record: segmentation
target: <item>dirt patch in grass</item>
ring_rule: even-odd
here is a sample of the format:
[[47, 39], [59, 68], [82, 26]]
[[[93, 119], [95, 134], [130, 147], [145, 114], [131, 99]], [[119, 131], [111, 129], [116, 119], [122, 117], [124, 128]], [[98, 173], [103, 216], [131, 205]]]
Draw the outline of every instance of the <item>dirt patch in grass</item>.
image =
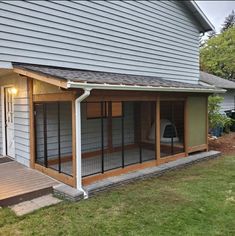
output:
[[235, 154], [235, 132], [231, 132], [231, 133], [223, 135], [224, 136], [220, 137], [219, 138], [214, 140], [210, 139], [209, 142], [209, 149], [212, 150], [216, 150], [222, 152], [222, 154], [231, 155]]
[[179, 204], [185, 204], [190, 202], [190, 199], [188, 199], [182, 194], [178, 192], [176, 191], [178, 190], [168, 187], [170, 188], [167, 188], [161, 189], [161, 195], [159, 197], [159, 201], [166, 202], [169, 204], [174, 204], [172, 205]]

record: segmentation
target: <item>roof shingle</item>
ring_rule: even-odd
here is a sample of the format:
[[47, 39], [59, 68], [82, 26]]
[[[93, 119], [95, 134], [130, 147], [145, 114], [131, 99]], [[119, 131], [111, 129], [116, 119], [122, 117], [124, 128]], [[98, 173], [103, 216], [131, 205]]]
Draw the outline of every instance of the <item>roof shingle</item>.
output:
[[112, 73], [106, 72], [90, 71], [74, 69], [61, 68], [57, 67], [51, 67], [38, 65], [22, 64], [14, 64], [14, 67], [29, 70], [38, 73], [46, 75], [51, 76], [69, 81], [78, 82], [103, 84], [120, 85], [131, 85], [159, 87], [164, 87], [187, 88], [212, 88], [209, 86], [205, 86], [197, 84], [184, 83], [180, 82], [167, 80], [157, 77], [137, 75], [123, 74]]
[[235, 82], [221, 78], [217, 76], [201, 71], [200, 74], [200, 81], [219, 88], [231, 89], [235, 89]]

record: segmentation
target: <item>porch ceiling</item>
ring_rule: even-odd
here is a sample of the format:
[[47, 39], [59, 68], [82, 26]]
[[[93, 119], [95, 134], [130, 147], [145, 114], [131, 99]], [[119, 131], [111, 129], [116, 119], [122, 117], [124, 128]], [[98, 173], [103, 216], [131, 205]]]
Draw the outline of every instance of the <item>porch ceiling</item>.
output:
[[0, 78], [7, 75], [12, 73], [12, 69], [0, 69]]
[[67, 88], [73, 87], [74, 88], [81, 88], [88, 87], [94, 89], [105, 89], [132, 90], [155, 91], [163, 91], [196, 92], [206, 92], [210, 93], [219, 92], [225, 92], [225, 90], [215, 88], [214, 86], [205, 86], [198, 84], [193, 84], [174, 81], [166, 80], [158, 77], [137, 75], [123, 74], [104, 72], [90, 71], [75, 69], [64, 68], [44, 66], [40, 65], [22, 64], [14, 64], [13, 66], [17, 71], [20, 75], [20, 70], [32, 72], [37, 74], [46, 78], [52, 78], [56, 79], [61, 82], [67, 83]]

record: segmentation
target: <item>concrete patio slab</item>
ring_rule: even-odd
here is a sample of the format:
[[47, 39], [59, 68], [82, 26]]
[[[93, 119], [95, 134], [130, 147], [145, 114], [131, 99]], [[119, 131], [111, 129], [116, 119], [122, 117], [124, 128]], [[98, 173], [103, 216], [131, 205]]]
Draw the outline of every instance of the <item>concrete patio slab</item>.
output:
[[48, 194], [50, 195], [47, 195], [40, 197], [27, 201], [22, 202], [12, 206], [10, 206], [10, 210], [11, 208], [15, 213], [17, 216], [21, 216], [27, 214], [44, 207], [54, 205], [62, 201], [62, 200], [59, 199], [52, 196], [52, 194]]

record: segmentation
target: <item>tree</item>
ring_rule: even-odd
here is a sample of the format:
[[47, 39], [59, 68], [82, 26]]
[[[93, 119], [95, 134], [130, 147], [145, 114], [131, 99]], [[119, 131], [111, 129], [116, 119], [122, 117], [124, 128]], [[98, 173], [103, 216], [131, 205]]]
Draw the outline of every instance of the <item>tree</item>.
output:
[[221, 31], [222, 33], [228, 29], [235, 26], [235, 13], [233, 9], [231, 13], [231, 14], [228, 15], [225, 19], [224, 23], [223, 23]]
[[216, 36], [209, 39], [208, 40], [205, 44], [200, 50], [200, 64], [201, 70], [206, 71], [209, 73], [219, 76], [226, 79], [235, 79], [235, 27], [230, 27], [230, 28]]

